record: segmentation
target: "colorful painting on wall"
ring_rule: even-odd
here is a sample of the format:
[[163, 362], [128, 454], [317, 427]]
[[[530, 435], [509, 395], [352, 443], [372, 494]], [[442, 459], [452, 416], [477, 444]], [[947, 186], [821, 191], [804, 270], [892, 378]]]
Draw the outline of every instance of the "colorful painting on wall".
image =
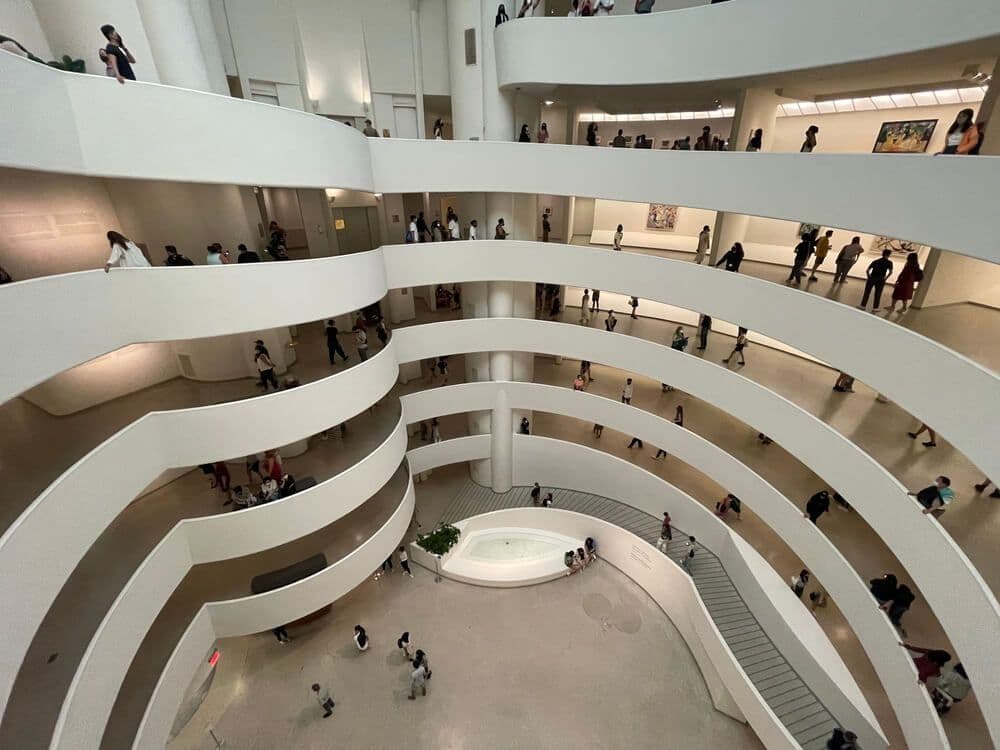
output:
[[927, 149], [938, 120], [891, 121], [882, 123], [880, 130], [873, 148], [873, 153], [924, 153]]
[[679, 208], [676, 206], [658, 203], [650, 203], [648, 209], [646, 229], [665, 231], [674, 231], [676, 224]]
[[822, 229], [821, 225], [818, 225], [806, 222], [800, 222], [795, 239], [800, 239], [805, 234], [809, 234], [815, 230], [817, 233]]

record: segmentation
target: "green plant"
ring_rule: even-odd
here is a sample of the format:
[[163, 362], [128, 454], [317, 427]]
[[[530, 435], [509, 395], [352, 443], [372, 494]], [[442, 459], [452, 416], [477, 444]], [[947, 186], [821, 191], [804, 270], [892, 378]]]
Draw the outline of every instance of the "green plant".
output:
[[80, 59], [74, 59], [67, 55], [63, 55], [61, 60], [47, 62], [49, 66], [69, 72], [82, 73], [86, 73], [86, 65], [84, 60]]
[[418, 545], [430, 553], [441, 556], [448, 552], [458, 541], [461, 533], [459, 529], [449, 524], [442, 524], [440, 527], [431, 533], [421, 537], [417, 541]]

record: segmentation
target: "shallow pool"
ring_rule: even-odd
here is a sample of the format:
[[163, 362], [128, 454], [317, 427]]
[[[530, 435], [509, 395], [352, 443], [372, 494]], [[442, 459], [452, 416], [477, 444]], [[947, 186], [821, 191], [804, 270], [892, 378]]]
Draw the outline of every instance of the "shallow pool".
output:
[[476, 534], [464, 551], [464, 557], [493, 562], [526, 562], [564, 551], [565, 544], [549, 535], [536, 534], [526, 531], [521, 532], [509, 530]]

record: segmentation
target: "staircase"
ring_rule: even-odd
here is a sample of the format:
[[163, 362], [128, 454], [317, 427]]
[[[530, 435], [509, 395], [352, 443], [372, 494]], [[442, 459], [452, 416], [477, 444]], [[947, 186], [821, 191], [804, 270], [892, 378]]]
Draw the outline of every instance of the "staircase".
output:
[[[823, 750], [833, 729], [839, 725], [775, 647], [733, 585], [721, 563], [709, 550], [698, 544], [690, 569], [693, 580], [710, 615], [742, 668], [770, 707], [804, 750]], [[592, 516], [624, 528], [652, 545], [659, 539], [661, 520], [622, 503], [591, 494], [544, 487], [543, 492], [553, 492], [553, 507]], [[473, 516], [499, 510], [531, 505], [530, 487], [516, 487], [505, 493], [495, 493], [468, 480], [443, 513], [440, 522], [451, 523]], [[688, 553], [687, 534], [674, 527], [674, 539], [668, 546], [666, 554], [679, 563]]]

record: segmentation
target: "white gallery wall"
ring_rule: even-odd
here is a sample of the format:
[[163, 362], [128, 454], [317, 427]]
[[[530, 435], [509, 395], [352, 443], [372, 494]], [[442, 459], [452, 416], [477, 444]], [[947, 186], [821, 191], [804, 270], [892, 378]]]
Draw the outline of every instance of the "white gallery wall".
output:
[[0, 5], [0, 29], [4, 35], [15, 39], [30, 52], [44, 60], [53, 59], [52, 51], [40, 23], [31, 0], [5, 0]]

